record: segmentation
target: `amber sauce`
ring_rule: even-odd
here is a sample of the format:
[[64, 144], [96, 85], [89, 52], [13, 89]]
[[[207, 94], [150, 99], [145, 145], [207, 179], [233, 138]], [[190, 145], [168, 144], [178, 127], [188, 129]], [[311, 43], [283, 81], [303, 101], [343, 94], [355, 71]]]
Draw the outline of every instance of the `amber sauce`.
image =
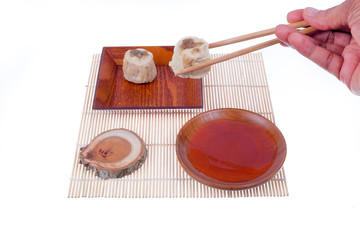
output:
[[270, 168], [274, 161], [274, 157], [277, 152], [277, 147], [275, 139], [271, 134], [260, 127], [249, 123], [221, 119], [209, 122], [198, 129], [190, 138], [187, 147], [187, 156], [192, 165], [199, 171], [212, 178], [225, 182], [246, 182], [257, 178], [266, 172]]

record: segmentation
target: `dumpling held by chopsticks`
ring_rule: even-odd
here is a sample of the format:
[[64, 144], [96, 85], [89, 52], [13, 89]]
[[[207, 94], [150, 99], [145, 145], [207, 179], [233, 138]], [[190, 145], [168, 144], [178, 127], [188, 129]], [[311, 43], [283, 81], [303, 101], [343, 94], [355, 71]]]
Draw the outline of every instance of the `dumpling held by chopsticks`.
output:
[[[174, 48], [174, 53], [171, 60], [169, 64], [172, 68], [175, 73], [179, 71], [210, 59], [209, 46], [207, 42], [202, 39], [195, 37], [185, 37], [177, 42]], [[179, 75], [180, 77], [187, 78], [201, 78], [208, 74], [212, 66], [208, 66], [197, 70], [191, 71], [191, 72]]]

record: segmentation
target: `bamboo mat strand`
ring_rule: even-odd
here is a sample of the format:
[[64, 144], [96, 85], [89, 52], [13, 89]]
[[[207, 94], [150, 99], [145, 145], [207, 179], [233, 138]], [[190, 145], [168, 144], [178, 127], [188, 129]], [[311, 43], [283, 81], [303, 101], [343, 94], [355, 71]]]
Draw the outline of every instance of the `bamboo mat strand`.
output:
[[[88, 83], [86, 87], [86, 93], [76, 148], [75, 158], [69, 186], [68, 197], [73, 198], [85, 197], [92, 198], [96, 197], [115, 198], [191, 198], [195, 197], [208, 198], [229, 198], [252, 197], [289, 196], [285, 176], [284, 167], [270, 180], [262, 185], [249, 189], [233, 191], [215, 189], [202, 184], [191, 178], [182, 168], [177, 159], [175, 145], [177, 133], [186, 122], [201, 112], [219, 108], [240, 108], [255, 112], [265, 117], [271, 121], [275, 122], [263, 61], [261, 53], [253, 53], [214, 65], [211, 71], [203, 80], [203, 109], [159, 109], [93, 110], [92, 108], [101, 54], [97, 54], [93, 56]], [[104, 131], [115, 128], [124, 128], [134, 131], [145, 141], [148, 152], [148, 157], [143, 166], [132, 174], [119, 179], [112, 179], [104, 180], [96, 177], [92, 171], [88, 171], [79, 163], [79, 152], [81, 147], [85, 146], [97, 135]], [[213, 54], [212, 59], [221, 56], [221, 54]]]

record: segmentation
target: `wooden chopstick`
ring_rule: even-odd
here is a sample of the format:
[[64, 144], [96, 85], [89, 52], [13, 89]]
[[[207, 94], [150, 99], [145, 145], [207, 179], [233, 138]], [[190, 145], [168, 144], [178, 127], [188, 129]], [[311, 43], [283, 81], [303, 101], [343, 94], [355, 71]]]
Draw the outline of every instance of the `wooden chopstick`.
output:
[[[249, 47], [232, 53], [219, 57], [220, 58], [211, 59], [184, 69], [175, 73], [176, 76], [184, 74], [193, 71], [209, 66], [215, 64], [243, 55], [271, 46], [277, 44], [281, 42], [278, 38], [276, 38], [271, 40]], [[316, 29], [312, 27], [309, 27], [298, 31], [303, 34], [308, 34], [317, 30], [318, 29]]]
[[[224, 40], [212, 43], [209, 44], [209, 48], [214, 48], [231, 44], [249, 40], [265, 36], [270, 35], [275, 33], [275, 28], [271, 28], [269, 29], [263, 30], [256, 32], [240, 36]], [[300, 21], [295, 23], [287, 24], [291, 27], [296, 28], [307, 27], [310, 25], [305, 21]]]

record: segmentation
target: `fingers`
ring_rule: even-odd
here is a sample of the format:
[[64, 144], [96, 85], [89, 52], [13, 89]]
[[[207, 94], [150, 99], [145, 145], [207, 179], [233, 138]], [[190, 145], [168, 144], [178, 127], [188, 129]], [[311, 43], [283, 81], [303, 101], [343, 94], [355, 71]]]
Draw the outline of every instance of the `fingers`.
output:
[[345, 47], [350, 44], [351, 39], [351, 35], [347, 33], [338, 32], [326, 31], [322, 31], [324, 32], [319, 32], [311, 36], [313, 37], [321, 42], [331, 44], [342, 47]]
[[303, 15], [303, 9], [297, 9], [299, 10], [295, 10], [288, 13], [287, 17], [287, 21], [290, 23], [292, 23], [304, 20]]
[[[319, 44], [321, 44], [326, 48], [332, 51], [334, 51], [339, 52], [335, 49], [337, 49], [341, 50], [349, 44], [351, 40], [351, 34], [339, 32], [325, 31], [321, 31], [310, 35], [314, 38], [319, 41]], [[286, 25], [280, 25], [276, 27], [275, 33], [278, 38], [282, 41], [288, 45], [289, 45], [287, 38], [288, 37], [290, 33], [295, 32], [295, 30]]]
[[343, 52], [345, 47], [348, 46], [351, 40], [351, 35], [346, 33], [327, 31], [323, 31], [325, 32], [319, 32], [312, 35], [311, 37], [314, 38], [313, 42], [317, 45], [326, 49], [340, 56], [341, 56]]
[[[334, 48], [335, 52], [333, 52], [321, 46], [323, 44], [318, 40], [313, 38], [299, 33], [294, 29], [285, 25], [279, 25], [276, 29], [275, 33], [279, 39], [294, 48], [300, 53], [339, 78], [340, 74], [340, 70], [343, 62], [343, 58], [336, 53], [341, 53], [342, 49], [343, 48], [337, 49]], [[327, 47], [332, 47], [331, 45]]]
[[[305, 8], [303, 12], [303, 18], [312, 26], [320, 30], [340, 30], [348, 32], [352, 31], [351, 32], [356, 42], [360, 45], [360, 1], [347, 0], [341, 4], [332, 8], [325, 10], [321, 11], [313, 8]], [[294, 17], [299, 13], [293, 13]]]
[[340, 74], [340, 70], [344, 59], [340, 56], [326, 49], [315, 44], [312, 38], [308, 36], [295, 32], [290, 34], [288, 38], [289, 42], [298, 52], [311, 60], [334, 75], [339, 79]]
[[286, 25], [278, 25], [275, 29], [275, 35], [284, 43], [288, 46], [290, 46], [290, 43], [288, 41], [288, 37], [291, 32], [295, 32], [296, 30]]
[[[347, 0], [339, 5], [326, 10], [319, 10], [312, 8], [299, 9], [288, 13], [287, 17], [287, 21], [291, 23], [303, 20], [307, 22], [313, 27], [321, 31], [308, 35], [310, 36], [300, 34], [294, 29], [285, 25], [280, 25], [276, 27], [275, 34], [283, 43], [282, 45], [292, 46], [297, 51], [334, 75], [346, 84], [354, 94], [360, 95], [360, 4], [360, 0]], [[344, 32], [333, 31], [331, 30], [339, 30]]]
[[[297, 9], [299, 10], [295, 10], [288, 13], [287, 18], [288, 23], [292, 23], [300, 21], [304, 20], [303, 19], [303, 9]], [[287, 37], [288, 35], [286, 30], [287, 29], [282, 26], [284, 25], [280, 25], [281, 27], [276, 29], [276, 33], [275, 33], [280, 40], [283, 42], [279, 43], [283, 46], [290, 46], [290, 45], [287, 41]]]

